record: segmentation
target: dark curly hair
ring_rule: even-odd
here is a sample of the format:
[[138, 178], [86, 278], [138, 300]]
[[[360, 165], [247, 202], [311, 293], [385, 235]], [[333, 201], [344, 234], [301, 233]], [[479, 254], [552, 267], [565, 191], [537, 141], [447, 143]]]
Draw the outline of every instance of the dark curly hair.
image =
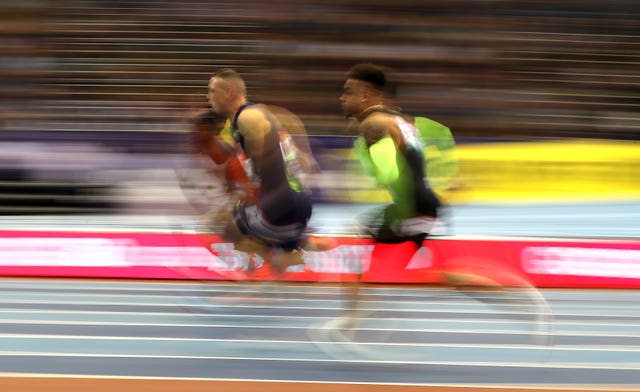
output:
[[362, 63], [354, 66], [348, 71], [348, 78], [363, 81], [369, 83], [376, 89], [383, 92], [387, 87], [387, 81], [386, 70], [384, 67], [371, 63]]

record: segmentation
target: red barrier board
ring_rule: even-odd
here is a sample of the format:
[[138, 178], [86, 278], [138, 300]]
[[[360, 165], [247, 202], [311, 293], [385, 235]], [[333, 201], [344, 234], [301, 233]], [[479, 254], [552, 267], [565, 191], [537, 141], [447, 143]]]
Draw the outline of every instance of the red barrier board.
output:
[[167, 279], [269, 280], [312, 281], [350, 281], [358, 278], [370, 282], [421, 283], [442, 283], [444, 277], [473, 276], [505, 285], [533, 284], [539, 287], [621, 288], [640, 288], [640, 241], [525, 238], [490, 238], [444, 237], [426, 240], [420, 250], [408, 243], [396, 245], [375, 245], [371, 240], [356, 238], [334, 238], [335, 248], [321, 252], [305, 252], [304, 257], [305, 264], [290, 267], [284, 275], [273, 274], [268, 262], [239, 251], [219, 237], [193, 234], [157, 233], [0, 231], [0, 276], [84, 277]]

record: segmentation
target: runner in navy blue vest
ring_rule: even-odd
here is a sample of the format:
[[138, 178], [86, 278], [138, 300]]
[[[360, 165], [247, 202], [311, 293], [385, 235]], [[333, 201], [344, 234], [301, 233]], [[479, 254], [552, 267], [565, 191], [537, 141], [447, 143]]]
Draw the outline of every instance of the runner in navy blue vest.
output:
[[297, 165], [295, 153], [287, 149], [287, 141], [282, 139], [282, 125], [266, 105], [252, 103], [247, 100], [245, 83], [241, 75], [231, 69], [222, 69], [214, 74], [209, 83], [207, 97], [213, 111], [228, 118], [231, 122], [233, 138], [248, 158], [245, 162], [251, 180], [255, 182], [259, 189], [256, 200], [238, 200], [229, 216], [225, 236], [235, 244], [237, 250], [258, 254], [266, 260], [270, 260], [272, 267], [281, 272], [291, 265], [303, 263], [300, 249], [306, 228], [312, 212], [312, 205], [310, 197], [304, 190], [296, 172]]

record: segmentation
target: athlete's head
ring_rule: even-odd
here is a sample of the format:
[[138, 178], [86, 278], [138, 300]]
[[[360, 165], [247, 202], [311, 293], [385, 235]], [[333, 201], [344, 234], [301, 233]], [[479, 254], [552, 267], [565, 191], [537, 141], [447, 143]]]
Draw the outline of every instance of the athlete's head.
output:
[[230, 158], [235, 155], [233, 148], [224, 138], [220, 133], [225, 127], [227, 122], [226, 118], [211, 111], [207, 112], [199, 115], [194, 119], [195, 140], [197, 151], [208, 155], [216, 164], [221, 164], [225, 162]]
[[356, 116], [368, 107], [381, 104], [384, 92], [387, 86], [387, 77], [384, 67], [369, 63], [363, 63], [354, 66], [349, 71], [347, 75], [347, 79], [343, 87], [343, 92], [340, 98], [340, 102], [344, 112], [347, 117]]
[[238, 106], [246, 101], [246, 87], [243, 79], [240, 74], [233, 70], [228, 68], [224, 68], [216, 72], [210, 79], [208, 87], [207, 99], [213, 111], [228, 117], [232, 116]]
[[214, 111], [206, 110], [208, 111], [199, 114], [195, 117], [194, 122], [195, 129], [198, 135], [202, 138], [208, 138], [215, 135], [219, 135], [225, 126], [227, 120], [225, 117], [213, 112]]

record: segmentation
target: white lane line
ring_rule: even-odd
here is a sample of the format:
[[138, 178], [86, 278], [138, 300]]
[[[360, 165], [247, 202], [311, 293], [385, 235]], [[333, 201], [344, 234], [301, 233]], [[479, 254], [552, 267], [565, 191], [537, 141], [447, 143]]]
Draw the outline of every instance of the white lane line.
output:
[[[129, 322], [99, 321], [94, 322], [82, 321], [64, 321], [17, 319], [0, 320], [0, 324], [46, 325], [90, 326], [143, 327], [199, 328], [214, 329], [268, 329], [307, 330], [311, 328], [322, 329], [323, 327], [310, 324], [296, 326], [267, 324], [263, 325], [233, 324], [210, 324], [176, 323]], [[411, 328], [397, 327], [389, 328], [370, 326], [355, 327], [353, 331], [398, 332], [404, 333], [408, 332], [444, 334], [457, 334], [455, 333], [486, 335], [500, 334], [519, 335], [529, 335], [534, 333], [526, 330], [498, 329], [489, 329], [433, 328]], [[593, 337], [640, 338], [640, 334], [625, 333], [617, 331], [594, 332], [588, 331], [555, 331], [548, 333], [553, 337]], [[518, 322], [526, 326], [530, 324]], [[377, 321], [375, 318], [370, 321]]]
[[[152, 327], [173, 327], [178, 328], [182, 327], [215, 329], [216, 328], [222, 329], [226, 328], [241, 329], [279, 329], [306, 330], [310, 328], [323, 328], [322, 326], [308, 325], [275, 325], [271, 324], [259, 325], [237, 324], [203, 324], [181, 323], [119, 322], [111, 322], [66, 321], [32, 320], [10, 319], [8, 320], [0, 320], [0, 324], [43, 325], [93, 326], [129, 326]], [[451, 334], [455, 333], [476, 334], [529, 334], [532, 333], [525, 330], [497, 329], [488, 330], [449, 328], [407, 328], [397, 327], [389, 328], [370, 326], [360, 326], [352, 329], [356, 331], [382, 331], [405, 332], [438, 333], [444, 333]], [[618, 337], [640, 337], [640, 334], [623, 334], [619, 333], [614, 335], [610, 333], [584, 333], [582, 330], [575, 333], [564, 332], [554, 333], [554, 336], [564, 335], [569, 336], [609, 337], [613, 336]], [[373, 319], [370, 321], [377, 321]]]
[[[203, 301], [197, 305], [244, 307], [254, 307], [290, 309], [306, 308], [313, 309], [327, 309], [319, 305], [340, 306], [349, 296], [333, 299], [281, 298], [270, 295], [266, 296], [260, 295], [265, 293], [236, 293], [214, 297], [193, 295], [188, 296], [152, 295], [84, 295], [61, 293], [34, 294], [24, 293], [5, 293], [0, 299], [0, 304], [41, 303], [76, 304], [118, 304], [122, 305], [133, 304], [137, 305], [144, 304], [159, 306], [196, 305], [188, 301]], [[530, 309], [536, 305], [533, 301], [528, 302], [521, 299], [495, 297], [497, 298], [481, 298], [488, 301], [495, 301], [495, 303], [487, 303], [471, 298], [462, 298], [444, 302], [437, 300], [402, 301], [384, 300], [363, 300], [359, 301], [361, 307], [365, 310], [373, 309], [380, 310], [386, 309], [393, 310], [413, 310], [422, 308], [456, 310], [461, 308], [472, 309], [490, 306], [498, 306], [502, 308], [519, 309]], [[627, 306], [616, 306], [623, 311]], [[629, 306], [630, 309], [636, 310], [637, 306]], [[590, 308], [600, 308], [592, 306]], [[152, 300], [148, 302], [141, 301]]]
[[[272, 300], [311, 302], [328, 302], [341, 300], [349, 295], [340, 291], [323, 292], [319, 293], [278, 290], [268, 290], [264, 288], [247, 289], [215, 290], [198, 289], [188, 290], [163, 290], [171, 293], [155, 293], [147, 291], [143, 294], [135, 293], [115, 293], [105, 290], [87, 292], [83, 291], [71, 292], [67, 290], [63, 292], [30, 292], [17, 290], [13, 287], [5, 290], [0, 289], [0, 293], [5, 297], [11, 296], [24, 297], [69, 297], [132, 298], [165, 298], [174, 299], [197, 298], [215, 298], [215, 296], [210, 296], [206, 294], [219, 294], [222, 298], [235, 295], [276, 296]], [[360, 302], [364, 303], [379, 302], [418, 304], [446, 304], [477, 303], [477, 299], [500, 300], [520, 298], [532, 291], [516, 291], [492, 294], [488, 293], [478, 294], [480, 292], [469, 292], [465, 295], [452, 290], [450, 291], [442, 291], [436, 294], [423, 292], [415, 295], [408, 294], [398, 295], [398, 293], [368, 293], [364, 291], [359, 292], [363, 297]], [[325, 296], [338, 297], [337, 299], [321, 298]], [[403, 299], [399, 300], [388, 299], [389, 296]], [[188, 292], [195, 292], [199, 295], [187, 295]], [[298, 296], [300, 297], [286, 298], [286, 296]], [[304, 298], [306, 297], [320, 297], [318, 298]], [[285, 296], [284, 298], [278, 298], [278, 296]], [[627, 301], [632, 303], [631, 298]]]
[[[319, 321], [325, 321], [335, 319], [330, 316], [300, 316], [278, 315], [224, 314], [194, 313], [148, 312], [93, 311], [75, 310], [58, 310], [54, 311], [48, 310], [10, 309], [8, 310], [0, 310], [0, 314], [31, 314], [49, 317], [53, 315], [69, 315], [88, 316], [97, 316], [140, 317], [183, 318], [208, 319], [216, 320], [220, 319], [261, 320], [273, 320], [280, 321], [284, 324], [288, 320]], [[491, 325], [508, 323], [509, 324], [523, 324], [527, 325], [531, 323], [520, 320], [465, 319], [436, 317], [432, 318], [390, 318], [360, 317], [359, 321], [378, 321], [383, 320], [387, 322], [404, 323], [420, 322], [431, 323], [472, 324], [476, 325], [483, 324]], [[606, 322], [589, 320], [582, 322], [561, 321], [556, 320], [551, 323], [555, 326], [569, 326], [618, 327], [640, 327], [640, 324], [621, 322]]]
[[[7, 293], [39, 294], [37, 293], [29, 293], [21, 290], [37, 289], [42, 290], [63, 290], [67, 293], [51, 293], [55, 294], [80, 295], [92, 294], [85, 291], [93, 292], [97, 295], [121, 290], [135, 292], [128, 294], [109, 294], [114, 295], [142, 296], [146, 294], [137, 294], [148, 292], [147, 296], [172, 296], [168, 294], [162, 294], [157, 292], [183, 293], [193, 291], [204, 293], [218, 293], [222, 294], [235, 293], [276, 294], [301, 295], [306, 296], [334, 295], [341, 295], [341, 286], [322, 288], [314, 288], [310, 289], [307, 287], [296, 289], [289, 286], [267, 285], [256, 285], [250, 286], [239, 283], [226, 286], [212, 286], [204, 284], [198, 285], [174, 284], [169, 287], [140, 288], [136, 287], [101, 287], [79, 286], [56, 286], [46, 287], [28, 285], [24, 286], [12, 285], [0, 286], [0, 292]], [[426, 289], [422, 290], [416, 289], [411, 290], [366, 288], [360, 288], [360, 292], [368, 296], [375, 297], [393, 296], [398, 297], [429, 297], [446, 298], [451, 294], [455, 294], [456, 290], [446, 289]], [[485, 293], [485, 297], [494, 297], [489, 293]], [[479, 293], [483, 291], [472, 291]]]
[[243, 361], [288, 362], [304, 362], [319, 363], [334, 362], [339, 363], [378, 364], [431, 365], [466, 367], [496, 367], [519, 368], [541, 368], [564, 369], [592, 369], [621, 370], [640, 370], [640, 363], [626, 363], [622, 365], [618, 363], [545, 363], [523, 362], [491, 362], [433, 361], [397, 360], [349, 359], [307, 358], [250, 357], [204, 356], [174, 355], [115, 354], [84, 354], [41, 352], [24, 352], [0, 351], [0, 357], [43, 357], [92, 358], [143, 359], [204, 360]]
[[[262, 293], [266, 291], [272, 294], [339, 295], [340, 284], [327, 287], [321, 284], [296, 287], [285, 284], [279, 285], [266, 285], [241, 282], [237, 283], [162, 283], [144, 282], [128, 285], [117, 283], [98, 282], [90, 285], [74, 282], [68, 282], [53, 284], [25, 284], [20, 281], [16, 284], [3, 285], [0, 279], [0, 292], [20, 292], [11, 290], [19, 289], [84, 290], [95, 291], [100, 293], [109, 291], [124, 290], [139, 292], [147, 292], [162, 291], [175, 292], [196, 291], [206, 293], [227, 293], [231, 292], [248, 293]], [[640, 294], [637, 290], [607, 289], [558, 290], [539, 288], [538, 290], [549, 302], [560, 301], [591, 302], [595, 300], [602, 302], [618, 300], [627, 303], [633, 303], [635, 297], [640, 298]], [[362, 287], [360, 292], [372, 297], [392, 295], [396, 297], [426, 297], [433, 296], [444, 299], [461, 295], [456, 290], [447, 287], [401, 288]], [[480, 294], [485, 298], [492, 298], [496, 297], [489, 292], [481, 290], [470, 290], [469, 292], [476, 295]]]
[[[105, 280], [95, 280], [79, 278], [75, 279], [65, 279], [49, 278], [37, 279], [0, 277], [0, 287], [35, 288], [83, 289], [98, 290], [125, 289], [144, 291], [157, 290], [161, 288], [166, 290], [181, 291], [183, 287], [190, 287], [200, 288], [205, 287], [215, 290], [224, 290], [236, 288], [264, 287], [283, 288], [290, 290], [306, 292], [310, 290], [328, 292], [342, 286], [339, 282], [326, 282], [300, 283], [284, 281], [277, 283], [254, 281], [227, 281], [223, 280], [203, 282], [195, 279], [190, 280], [170, 279], [159, 282], [155, 280], [143, 280], [132, 282], [128, 282], [121, 279]], [[407, 292], [416, 293], [447, 291], [451, 291], [450, 287], [426, 284], [409, 284], [398, 286], [379, 284], [366, 285], [360, 288], [366, 291], [382, 291], [396, 293]], [[630, 295], [640, 296], [637, 290], [629, 289], [586, 288], [582, 289], [569, 289], [537, 288], [541, 291], [554, 294], [582, 296], [588, 292], [597, 296], [612, 294], [619, 294], [621, 298]], [[470, 290], [474, 291], [483, 292], [483, 290]]]
[[[60, 310], [32, 310], [28, 309], [14, 309], [0, 310], [0, 313], [12, 313], [17, 312], [30, 314], [30, 313], [47, 315], [58, 314], [99, 315], [140, 316], [158, 316], [206, 318], [259, 319], [271, 319], [278, 320], [293, 319], [316, 320], [328, 320], [336, 318], [332, 316], [268, 315], [242, 314], [223, 314], [201, 313], [187, 313], [157, 312], [133, 312], [111, 311]], [[482, 319], [466, 319], [435, 317], [436, 318], [396, 318], [384, 317], [383, 320], [398, 321], [429, 321], [471, 323], [486, 323], [493, 324], [508, 321], [504, 320]], [[625, 323], [619, 322], [614, 323], [592, 323], [595, 325], [611, 325], [615, 326]], [[380, 318], [370, 317], [360, 317], [359, 320], [377, 320]], [[517, 323], [521, 322], [526, 323], [526, 321], [514, 320], [508, 320], [509, 323]], [[576, 324], [581, 326], [581, 323]]]
[[110, 282], [90, 282], [92, 283], [70, 281], [56, 282], [38, 282], [26, 283], [20, 280], [11, 281], [7, 281], [5, 277], [0, 280], [0, 289], [10, 289], [14, 288], [25, 289], [49, 289], [72, 290], [91, 290], [100, 291], [119, 290], [142, 291], [174, 291], [179, 292], [187, 289], [209, 291], [247, 290], [264, 287], [286, 289], [292, 292], [308, 292], [312, 290], [322, 293], [332, 293], [339, 284], [327, 284], [319, 283], [312, 285], [291, 286], [285, 282], [281, 284], [266, 284], [255, 281], [251, 281], [227, 282], [223, 280], [209, 283], [203, 283], [195, 280], [191, 283], [187, 283], [183, 281], [175, 281], [168, 283], [146, 282], [139, 282], [127, 284], [118, 281]]
[[[159, 308], [165, 307], [174, 308], [190, 308], [196, 310], [201, 309], [203, 313], [189, 313], [184, 316], [207, 317], [205, 316], [228, 317], [241, 316], [246, 318], [261, 317], [277, 317], [282, 318], [297, 317], [277, 314], [265, 315], [253, 315], [245, 313], [237, 313], [230, 315], [219, 314], [214, 311], [223, 309], [229, 311], [247, 309], [273, 310], [277, 312], [283, 310], [332, 311], [343, 311], [342, 306], [330, 307], [316, 306], [312, 307], [300, 306], [287, 306], [279, 304], [268, 305], [250, 304], [179, 304], [173, 303], [161, 304], [145, 303], [88, 301], [84, 302], [66, 301], [0, 301], [0, 305], [10, 303], [26, 305], [78, 305]], [[533, 315], [531, 308], [520, 310], [501, 310], [497, 312], [494, 308], [449, 309], [389, 308], [382, 308], [368, 307], [361, 310], [370, 313], [390, 313], [381, 318], [387, 320], [450, 320], [454, 322], [465, 322], [456, 318], [437, 318], [428, 316], [422, 317], [390, 317], [390, 314], [406, 312], [410, 313], [427, 315], [445, 313], [454, 313], [460, 315], [474, 315], [478, 317], [467, 322], [519, 322], [519, 320], [513, 320], [512, 316]], [[596, 325], [640, 325], [640, 314], [615, 313], [597, 314], [593, 313], [561, 312], [553, 312], [549, 314], [554, 320], [560, 317], [588, 317], [602, 319], [623, 317], [629, 320], [618, 320], [614, 323], [603, 323], [599, 321], [591, 322]], [[160, 311], [154, 312], [119, 312], [126, 313], [157, 315], [170, 315], [178, 313]], [[496, 318], [482, 318], [487, 315], [500, 315]], [[314, 316], [318, 318], [333, 317], [331, 316]], [[54, 314], [59, 311], [51, 310], [49, 314]], [[522, 320], [521, 322], [530, 324], [531, 321]], [[108, 312], [98, 312], [95, 314], [104, 314]], [[375, 319], [378, 317], [363, 317], [366, 318]]]
[[[149, 291], [173, 291], [177, 292], [190, 291], [219, 292], [240, 291], [259, 292], [265, 289], [272, 289], [277, 293], [324, 294], [335, 294], [337, 289], [344, 288], [338, 283], [325, 283], [303, 284], [299, 286], [291, 285], [286, 281], [279, 284], [266, 284], [258, 282], [247, 281], [231, 282], [219, 281], [207, 283], [185, 283], [181, 282], [165, 283], [144, 282], [128, 284], [124, 284], [120, 282], [100, 282], [90, 283], [66, 281], [62, 282], [39, 282], [28, 283], [18, 280], [13, 283], [0, 280], [0, 290], [22, 289], [67, 290], [86, 290], [103, 292], [104, 291], [121, 290], [138, 291], [142, 292]], [[360, 291], [371, 293], [370, 295], [387, 295], [391, 294], [399, 296], [420, 296], [430, 293], [452, 292], [451, 288], [441, 287], [425, 287], [421, 288], [395, 287], [361, 287]], [[481, 292], [483, 290], [469, 290], [474, 291]]]
[[[287, 319], [316, 319], [320, 320], [327, 319], [332, 319], [333, 317], [329, 316], [273, 315], [237, 314], [224, 314], [176, 312], [152, 312], [148, 311], [142, 312], [110, 311], [69, 310], [44, 310], [24, 308], [21, 309], [17, 308], [15, 309], [1, 309], [0, 314], [5, 313], [18, 313], [51, 315], [54, 314], [89, 315], [133, 316], [160, 316], [194, 318], [215, 318], [268, 319], [280, 320]], [[430, 319], [412, 319], [408, 318], [405, 320], [457, 320], [455, 319], [438, 318]], [[467, 322], [483, 322], [482, 320], [470, 320]], [[490, 320], [484, 322], [491, 322]]]
[[[56, 301], [42, 300], [0, 300], [0, 304], [41, 305], [79, 305], [102, 306], [156, 307], [187, 308], [234, 309], [272, 309], [276, 311], [289, 310], [330, 311], [342, 311], [343, 307], [341, 301], [336, 301], [335, 306], [331, 307], [323, 306], [312, 306], [290, 305], [279, 303], [274, 303], [269, 305], [265, 305], [261, 303], [238, 304], [228, 303], [209, 303], [205, 304], [181, 303], [120, 302], [98, 301], [66, 301], [60, 300]], [[403, 312], [422, 313], [427, 314], [444, 312], [462, 314], [497, 314], [494, 309], [473, 308], [467, 309], [436, 309], [404, 308], [366, 307], [361, 310], [371, 312]], [[531, 307], [527, 308], [523, 306], [524, 309], [520, 311], [501, 311], [500, 314], [531, 314]], [[597, 317], [638, 317], [640, 320], [640, 313], [636, 316], [623, 313], [618, 314], [600, 315]], [[325, 304], [330, 301], [324, 301], [321, 303]]]
[[[105, 325], [112, 324], [137, 325], [137, 322], [111, 321], [101, 321], [89, 322], [84, 320], [85, 316], [99, 315], [122, 316], [161, 316], [169, 318], [187, 318], [219, 320], [219, 319], [244, 320], [250, 319], [257, 320], [268, 320], [279, 321], [278, 325], [270, 324], [228, 324], [174, 323], [152, 323], [146, 321], [138, 325], [150, 325], [167, 326], [175, 325], [194, 326], [224, 326], [228, 325], [248, 327], [287, 328], [286, 323], [295, 321], [307, 323], [333, 320], [335, 317], [323, 316], [276, 316], [254, 315], [221, 315], [170, 313], [152, 313], [144, 312], [132, 314], [128, 312], [113, 312], [67, 311], [61, 312], [40, 311], [36, 313], [49, 317], [53, 314], [83, 315], [82, 320], [78, 321], [68, 320], [53, 320], [45, 318], [35, 319], [6, 319], [0, 320], [1, 324], [18, 323], [48, 324], [65, 323], [84, 325], [90, 325], [94, 324]], [[398, 324], [424, 323], [429, 324], [447, 324], [446, 328], [441, 331], [446, 332], [478, 331], [478, 325], [488, 325], [492, 326], [497, 324], [516, 325], [531, 325], [532, 323], [520, 320], [496, 320], [441, 318], [384, 318], [360, 317], [358, 322], [378, 322]], [[587, 322], [583, 323], [555, 321], [551, 323], [555, 328], [575, 326], [582, 327], [640, 327], [640, 324], [631, 324], [627, 326], [617, 323]], [[640, 334], [629, 334], [625, 332], [607, 330], [603, 332], [604, 336], [640, 336]], [[555, 331], [555, 334], [563, 334], [591, 332], [597, 335], [600, 331], [571, 330]], [[457, 329], [451, 327], [458, 324], [472, 324], [477, 328], [471, 329]], [[27, 311], [12, 312], [8, 313], [25, 313], [30, 314], [33, 312]]]
[[640, 346], [627, 346], [623, 347], [603, 345], [586, 346], [582, 345], [566, 345], [549, 347], [545, 345], [517, 344], [491, 344], [469, 343], [433, 343], [411, 342], [406, 343], [400, 342], [343, 342], [329, 341], [315, 342], [302, 340], [298, 341], [292, 340], [238, 339], [207, 338], [169, 337], [127, 336], [103, 336], [44, 334], [14, 334], [0, 333], [0, 340], [48, 340], [97, 341], [136, 341], [188, 342], [237, 344], [254, 345], [258, 344], [277, 345], [296, 345], [323, 344], [351, 346], [361, 346], [408, 347], [483, 349], [495, 349], [521, 351], [545, 351], [550, 349], [554, 351], [571, 351], [588, 352], [592, 351], [640, 353]]
[[[227, 303], [223, 300], [218, 303], [211, 301], [202, 304], [171, 302], [163, 302], [159, 303], [126, 301], [118, 302], [107, 301], [47, 300], [16, 300], [0, 299], [0, 305], [4, 304], [61, 305], [121, 306], [190, 308], [259, 309], [324, 311], [329, 310], [342, 310], [342, 300], [331, 301], [325, 300], [312, 301], [323, 304], [335, 303], [335, 307], [290, 305], [276, 299], [265, 305], [264, 302], [256, 303]], [[489, 304], [484, 308], [472, 301], [459, 305], [468, 307], [465, 309], [446, 309], [449, 304], [420, 302], [415, 303], [424, 306], [434, 305], [430, 309], [403, 307], [398, 307], [405, 302], [391, 302], [389, 308], [369, 306], [361, 308], [363, 311], [378, 312], [406, 312], [432, 314], [431, 313], [453, 312], [465, 314], [496, 314], [496, 309]], [[640, 319], [640, 310], [635, 312], [611, 312], [585, 313], [553, 310], [554, 317], [563, 316], [577, 317], [584, 316], [603, 318], [618, 317]], [[508, 307], [521, 307], [522, 311], [514, 310], [509, 311], [501, 310], [498, 314], [531, 314], [532, 305], [509, 305], [497, 304], [496, 306], [503, 308]], [[228, 302], [243, 301], [243, 298], [226, 298]], [[209, 297], [190, 297], [193, 299], [209, 300]], [[366, 304], [375, 304], [381, 302], [370, 302]], [[189, 297], [178, 297], [176, 298], [188, 299]], [[131, 296], [124, 296], [125, 299]]]

